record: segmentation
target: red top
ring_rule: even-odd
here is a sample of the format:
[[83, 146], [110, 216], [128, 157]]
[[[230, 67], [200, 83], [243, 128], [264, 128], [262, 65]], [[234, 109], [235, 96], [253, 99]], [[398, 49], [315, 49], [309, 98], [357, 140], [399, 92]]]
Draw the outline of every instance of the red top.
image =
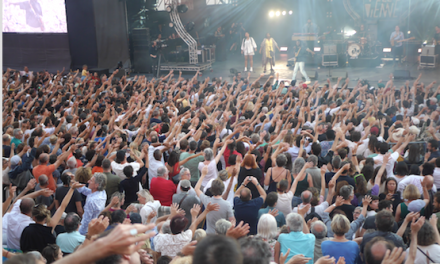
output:
[[170, 206], [172, 203], [172, 198], [173, 196], [176, 192], [176, 187], [174, 183], [170, 180], [167, 180], [163, 178], [159, 177], [156, 177], [151, 180], [150, 191], [150, 192], [154, 199], [160, 201], [161, 205], [164, 206]]
[[229, 157], [232, 155], [243, 156], [240, 153], [235, 150], [231, 153], [230, 149], [229, 148], [225, 148], [227, 149], [225, 150], [223, 156], [224, 154], [224, 156], [226, 167], [228, 167], [231, 165], [228, 162]]
[[56, 169], [54, 165], [39, 165], [35, 167], [34, 167], [32, 171], [33, 175], [38, 182], [38, 180], [39, 176], [44, 174], [45, 175], [48, 177], [48, 188], [53, 191], [55, 192], [56, 190], [56, 185], [52, 174]]
[[173, 167], [173, 172], [171, 173], [169, 173], [169, 177], [173, 177], [180, 173], [179, 161], [178, 163], [177, 161]]

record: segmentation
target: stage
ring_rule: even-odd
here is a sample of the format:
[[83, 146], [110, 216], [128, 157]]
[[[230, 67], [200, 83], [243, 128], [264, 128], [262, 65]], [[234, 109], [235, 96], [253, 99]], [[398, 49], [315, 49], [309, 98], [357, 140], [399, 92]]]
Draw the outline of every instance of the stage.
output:
[[[382, 68], [371, 67], [363, 67], [357, 63], [362, 62], [360, 58], [357, 61], [349, 59], [345, 67], [323, 67], [319, 65], [306, 64], [305, 69], [310, 75], [317, 73], [317, 79], [311, 78], [312, 82], [318, 80], [321, 85], [325, 83], [329, 74], [332, 76], [331, 80], [333, 84], [340, 75], [344, 78], [348, 75], [350, 88], [355, 86], [359, 80], [368, 80], [371, 86], [376, 86], [379, 80], [386, 83], [395, 71], [408, 71], [411, 78], [395, 78], [394, 83], [398, 88], [408, 80], [414, 80], [422, 72], [422, 82], [426, 85], [433, 81], [437, 81], [440, 85], [440, 75], [439, 66], [434, 69], [418, 69], [418, 62], [404, 62], [393, 67], [393, 62], [382, 60], [378, 63], [386, 63]], [[230, 53], [225, 61], [217, 61], [212, 63], [212, 67], [202, 70], [198, 80], [202, 80], [207, 77], [221, 77], [225, 80], [232, 82], [232, 75], [230, 70], [234, 69], [242, 73], [242, 77], [247, 77], [248, 73], [244, 71], [244, 60], [242, 55]], [[294, 67], [287, 67], [287, 61], [288, 59], [286, 54], [279, 54], [274, 69], [274, 73], [267, 71], [261, 79], [260, 83], [265, 82], [269, 76], [278, 73], [281, 80], [291, 81]], [[263, 69], [261, 61], [261, 55], [257, 54], [254, 58], [254, 64], [253, 71], [250, 75], [250, 81], [253, 82], [263, 73]], [[183, 78], [190, 78], [194, 76], [194, 72], [183, 72]], [[185, 63], [176, 64], [175, 66], [167, 65], [171, 68], [181, 66]], [[161, 71], [161, 75], [166, 75], [168, 71]], [[151, 78], [154, 74], [142, 74]], [[299, 71], [297, 81], [301, 76]], [[179, 73], [175, 71], [175, 76]], [[207, 66], [202, 63], [201, 66]]]

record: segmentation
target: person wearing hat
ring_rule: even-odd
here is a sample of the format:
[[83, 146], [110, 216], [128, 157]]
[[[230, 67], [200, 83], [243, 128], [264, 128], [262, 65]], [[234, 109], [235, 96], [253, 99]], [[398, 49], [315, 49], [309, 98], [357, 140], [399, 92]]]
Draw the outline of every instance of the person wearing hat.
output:
[[[24, 173], [31, 170], [32, 162], [34, 159], [34, 155], [33, 157], [32, 152], [28, 152], [31, 148], [27, 144], [18, 154], [11, 157], [9, 162], [10, 166], [10, 171], [8, 172], [9, 180], [14, 183], [18, 186], [23, 188], [25, 187], [27, 183], [25, 178], [21, 179], [20, 176], [23, 176], [23, 172]], [[13, 151], [12, 148], [11, 151]]]
[[185, 211], [185, 216], [188, 220], [188, 226], [184, 229], [186, 230], [191, 224], [191, 214], [190, 212], [194, 205], [199, 205], [201, 204], [199, 199], [196, 195], [194, 189], [192, 194], [190, 191], [192, 189], [190, 181], [187, 179], [185, 179], [180, 181], [179, 186], [180, 184], [180, 193], [177, 193], [173, 195], [172, 200], [173, 204], [179, 204], [179, 208]]
[[[128, 163], [126, 159], [126, 152], [125, 150], [121, 150], [117, 151], [115, 155], [113, 155], [108, 159], [112, 161], [111, 162], [112, 171], [123, 180], [126, 178], [123, 171], [126, 166], [132, 166], [133, 170], [133, 175], [136, 175], [140, 168], [144, 166], [143, 157], [147, 155], [148, 155], [148, 144], [146, 144], [143, 149], [143, 152], [144, 156], [141, 154], [140, 156], [134, 155], [132, 155], [136, 160], [137, 161]], [[147, 160], [147, 166], [145, 167], [148, 167], [148, 162]]]

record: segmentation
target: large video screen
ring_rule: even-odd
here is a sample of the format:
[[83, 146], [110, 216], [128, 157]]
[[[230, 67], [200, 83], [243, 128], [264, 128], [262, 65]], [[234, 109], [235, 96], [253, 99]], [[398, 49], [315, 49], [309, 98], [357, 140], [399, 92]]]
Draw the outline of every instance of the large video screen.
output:
[[34, 33], [67, 33], [66, 13], [65, 6], [65, 0], [3, 0], [3, 32]]

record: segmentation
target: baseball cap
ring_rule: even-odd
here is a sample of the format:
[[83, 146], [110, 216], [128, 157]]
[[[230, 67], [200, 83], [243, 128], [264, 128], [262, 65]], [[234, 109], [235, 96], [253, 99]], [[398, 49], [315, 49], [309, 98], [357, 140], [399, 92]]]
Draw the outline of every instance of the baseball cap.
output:
[[180, 182], [180, 186], [184, 188], [190, 188], [191, 186], [191, 184], [189, 180], [181, 180]]
[[21, 160], [21, 159], [18, 155], [14, 155], [11, 159], [10, 162], [12, 166], [18, 165]]
[[371, 134], [373, 134], [377, 136], [379, 135], [379, 128], [375, 126], [372, 126], [370, 130]]
[[408, 205], [408, 210], [411, 212], [420, 212], [425, 206], [426, 205], [424, 201], [420, 199], [412, 201]]
[[129, 217], [131, 221], [132, 224], [140, 224], [142, 223], [142, 219], [139, 213], [130, 213]]

